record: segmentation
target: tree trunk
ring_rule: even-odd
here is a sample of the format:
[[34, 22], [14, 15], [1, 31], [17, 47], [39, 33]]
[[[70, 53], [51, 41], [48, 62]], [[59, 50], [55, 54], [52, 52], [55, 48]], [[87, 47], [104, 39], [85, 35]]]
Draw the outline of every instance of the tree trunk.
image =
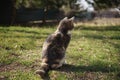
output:
[[16, 10], [15, 6], [16, 4], [16, 0], [12, 0], [12, 5], [13, 3], [12, 10], [12, 15], [11, 24], [12, 26], [15, 22], [16, 16]]
[[47, 10], [48, 9], [44, 8], [44, 13], [42, 23], [45, 24], [46, 22], [46, 18]]
[[0, 5], [0, 24], [6, 25], [10, 25], [12, 20], [13, 7], [12, 0], [1, 0]]

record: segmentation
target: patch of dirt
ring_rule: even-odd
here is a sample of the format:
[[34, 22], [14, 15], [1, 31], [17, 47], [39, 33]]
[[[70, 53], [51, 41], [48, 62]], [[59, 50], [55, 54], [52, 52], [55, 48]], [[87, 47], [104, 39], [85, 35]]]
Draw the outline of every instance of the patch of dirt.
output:
[[40, 65], [41, 60], [40, 62], [40, 60], [35, 60], [33, 64], [32, 65], [28, 67], [28, 66], [21, 65], [20, 63], [16, 62], [12, 63], [8, 65], [1, 65], [0, 68], [0, 72], [4, 72], [14, 70], [34, 70], [39, 69]]
[[[36, 70], [36, 69], [39, 69], [40, 66], [41, 60], [40, 60], [39, 56], [36, 55], [40, 55], [38, 54], [40, 51], [39, 50], [31, 51], [31, 50], [28, 51], [28, 50], [27, 51], [24, 51], [25, 54], [22, 54], [22, 55], [21, 54], [12, 53], [8, 56], [9, 59], [9, 57], [12, 58], [13, 57], [13, 58], [16, 58], [21, 60], [26, 60], [27, 61], [27, 60], [32, 60], [33, 62], [32, 65], [29, 66], [26, 66], [16, 61], [14, 61], [13, 63], [7, 65], [0, 65], [0, 72], [6, 72], [7, 71], [8, 72], [8, 71], [12, 71], [12, 70]], [[37, 57], [36, 57], [37, 56]]]
[[8, 78], [9, 77], [3, 76], [0, 75], [0, 80], [7, 80]]
[[12, 70], [15, 70], [21, 67], [20, 64], [15, 62], [16, 63], [13, 63], [8, 65], [4, 65], [0, 66], [0, 72], [4, 72]]
[[77, 74], [72, 72], [70, 73], [66, 73], [68, 79], [81, 80], [102, 80], [100, 79], [104, 78], [104, 76], [100, 74], [96, 74], [96, 72], [84, 72], [81, 74]]

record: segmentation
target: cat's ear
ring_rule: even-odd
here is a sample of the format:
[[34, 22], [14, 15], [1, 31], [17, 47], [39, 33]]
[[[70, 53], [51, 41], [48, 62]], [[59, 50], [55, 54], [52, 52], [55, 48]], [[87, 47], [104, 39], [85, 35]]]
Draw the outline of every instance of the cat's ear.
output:
[[75, 18], [76, 17], [73, 17], [68, 20], [73, 22]]
[[63, 20], [67, 20], [68, 18], [69, 17], [65, 17], [64, 19], [63, 17]]

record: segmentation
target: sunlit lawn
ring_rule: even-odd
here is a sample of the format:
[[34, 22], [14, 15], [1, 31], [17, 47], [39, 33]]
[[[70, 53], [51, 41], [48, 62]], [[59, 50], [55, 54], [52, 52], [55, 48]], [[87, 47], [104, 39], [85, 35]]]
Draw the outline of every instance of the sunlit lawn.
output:
[[[50, 71], [49, 74], [51, 80], [120, 80], [120, 26], [86, 26], [82, 25], [84, 26], [76, 26], [73, 31], [72, 34], [72, 38], [69, 46], [66, 53], [66, 60], [69, 65], [64, 65], [61, 69]], [[22, 27], [18, 26], [2, 27], [1, 25], [0, 30], [0, 79], [7, 80], [40, 80], [40, 77], [33, 72], [38, 69], [39, 69], [40, 63], [40, 54], [42, 47], [42, 45], [47, 36], [55, 31], [56, 27], [52, 26], [44, 27]]]

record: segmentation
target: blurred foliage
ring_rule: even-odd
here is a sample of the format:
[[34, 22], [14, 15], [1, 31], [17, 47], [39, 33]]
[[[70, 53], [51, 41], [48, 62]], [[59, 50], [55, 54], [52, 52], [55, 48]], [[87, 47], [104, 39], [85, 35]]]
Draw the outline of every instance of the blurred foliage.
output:
[[41, 3], [42, 5], [41, 0], [16, 0], [16, 5], [15, 6], [17, 9], [22, 7], [29, 8], [37, 8], [41, 7]]
[[95, 2], [95, 7], [96, 9], [100, 9], [107, 8], [116, 7], [120, 6], [120, 0], [94, 0]]
[[70, 4], [74, 2], [77, 0], [16, 0], [16, 7], [17, 9], [22, 7], [27, 8], [49, 8], [47, 9], [51, 8], [49, 9], [56, 8], [57, 9], [63, 6], [64, 5], [72, 5]]
[[[17, 9], [21, 7], [30, 8], [49, 8], [47, 9], [52, 8], [50, 9], [55, 8], [57, 9], [63, 6], [64, 5], [66, 5], [70, 7], [71, 9], [71, 5], [72, 7], [77, 0], [16, 0], [16, 7]], [[120, 0], [93, 0], [95, 1], [95, 5], [94, 5], [96, 9], [100, 9], [107, 8], [116, 7], [120, 5]]]

